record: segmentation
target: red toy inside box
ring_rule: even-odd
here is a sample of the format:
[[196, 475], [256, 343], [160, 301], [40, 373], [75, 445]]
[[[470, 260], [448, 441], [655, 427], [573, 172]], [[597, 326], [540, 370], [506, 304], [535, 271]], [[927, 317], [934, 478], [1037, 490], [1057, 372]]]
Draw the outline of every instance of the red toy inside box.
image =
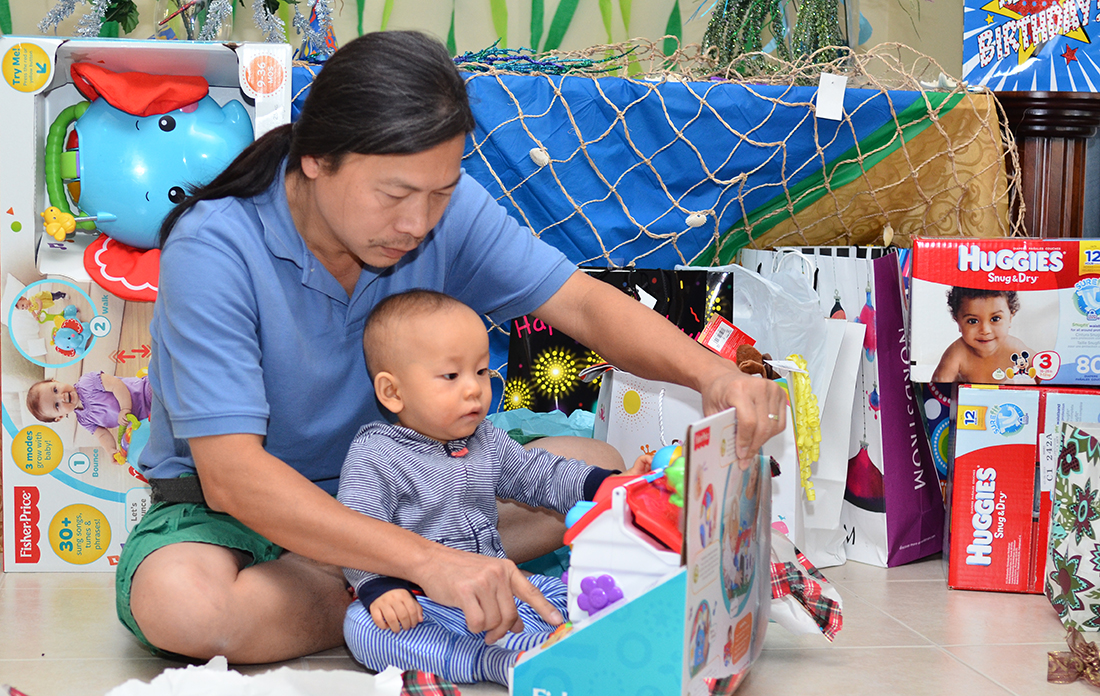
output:
[[1042, 593], [1044, 568], [1049, 535], [1053, 481], [1059, 446], [1060, 429], [1062, 421], [1100, 421], [1100, 390], [1068, 387], [1034, 387], [998, 385], [959, 385], [952, 400], [954, 442], [948, 489], [948, 537], [944, 554], [948, 559], [948, 584], [951, 588], [1033, 593]]

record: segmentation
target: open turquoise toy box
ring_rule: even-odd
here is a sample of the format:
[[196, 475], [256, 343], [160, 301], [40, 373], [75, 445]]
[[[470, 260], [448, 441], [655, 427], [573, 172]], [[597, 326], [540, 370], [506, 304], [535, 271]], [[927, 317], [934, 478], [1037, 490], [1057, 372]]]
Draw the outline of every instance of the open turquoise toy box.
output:
[[601, 696], [607, 694], [664, 696], [732, 693], [746, 676], [763, 643], [771, 598], [770, 557], [770, 469], [766, 460], [755, 457], [753, 466], [742, 470], [734, 456], [736, 419], [732, 409], [691, 424], [682, 447], [686, 463], [683, 481], [670, 486], [684, 496], [682, 511], [672, 512], [685, 523], [676, 530], [663, 523], [670, 511], [646, 487], [662, 487], [662, 480], [647, 476], [598, 494], [591, 509], [571, 525], [565, 538], [572, 550], [567, 580], [571, 621], [539, 648], [523, 653], [514, 669], [511, 693], [526, 696]]

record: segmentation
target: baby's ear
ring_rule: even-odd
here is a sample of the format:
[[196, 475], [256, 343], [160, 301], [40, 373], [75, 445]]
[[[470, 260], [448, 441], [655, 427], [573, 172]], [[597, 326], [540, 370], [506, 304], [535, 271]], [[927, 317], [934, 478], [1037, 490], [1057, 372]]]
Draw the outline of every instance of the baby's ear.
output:
[[399, 392], [397, 378], [389, 372], [382, 371], [375, 376], [374, 383], [375, 394], [379, 401], [386, 409], [395, 414], [400, 413], [403, 409], [403, 401]]

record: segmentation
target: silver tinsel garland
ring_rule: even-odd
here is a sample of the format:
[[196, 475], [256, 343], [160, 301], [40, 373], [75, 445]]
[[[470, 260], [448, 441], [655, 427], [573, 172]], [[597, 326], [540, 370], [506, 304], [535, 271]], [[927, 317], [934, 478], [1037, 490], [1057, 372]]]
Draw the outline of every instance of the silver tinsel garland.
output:
[[93, 38], [98, 36], [101, 30], [110, 0], [90, 0], [91, 10], [80, 19], [75, 31], [76, 36], [87, 38]]
[[[78, 2], [90, 4], [90, 10], [80, 19], [74, 34], [83, 37], [95, 37], [99, 35], [111, 0], [58, 0], [56, 4], [37, 25], [41, 34], [56, 33], [58, 25], [74, 12]], [[294, 26], [298, 33], [320, 56], [327, 57], [332, 53], [325, 41], [326, 35], [332, 25], [332, 0], [307, 0], [307, 5], [316, 11], [318, 30], [312, 28], [307, 17], [295, 6]], [[282, 19], [268, 11], [263, 0], [253, 0], [252, 7], [255, 24], [264, 35], [267, 42], [279, 43], [286, 40], [286, 27]], [[216, 40], [226, 19], [232, 15], [234, 0], [211, 0], [207, 13], [206, 21], [197, 38], [201, 40]]]
[[325, 39], [331, 23], [332, 8], [330, 4], [331, 0], [311, 0], [310, 4], [316, 13], [318, 30], [313, 29], [307, 16], [302, 14], [297, 4], [295, 6], [295, 13], [293, 24], [299, 35], [303, 36], [303, 42], [310, 45], [322, 59], [331, 56], [332, 51], [327, 45]]
[[203, 41], [216, 41], [226, 19], [231, 17], [233, 9], [232, 0], [212, 0], [207, 10], [206, 21], [199, 33], [198, 40]]
[[39, 31], [43, 34], [47, 34], [54, 30], [55, 33], [58, 25], [74, 12], [76, 4], [78, 0], [58, 0], [57, 4], [51, 9], [38, 25]]
[[264, 35], [266, 42], [277, 43], [281, 43], [286, 41], [285, 23], [278, 17], [268, 11], [264, 4], [264, 0], [253, 0], [252, 7], [255, 23]]

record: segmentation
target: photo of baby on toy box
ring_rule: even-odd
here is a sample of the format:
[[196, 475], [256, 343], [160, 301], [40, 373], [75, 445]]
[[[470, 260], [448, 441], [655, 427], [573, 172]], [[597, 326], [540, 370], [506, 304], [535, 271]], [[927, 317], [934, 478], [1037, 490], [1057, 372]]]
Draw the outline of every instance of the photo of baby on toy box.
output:
[[90, 322], [95, 317], [90, 298], [76, 286], [62, 282], [43, 282], [31, 284], [18, 294], [12, 305], [4, 308], [8, 314], [8, 324], [14, 344], [23, 357], [40, 366], [61, 366], [81, 358], [95, 339]]

